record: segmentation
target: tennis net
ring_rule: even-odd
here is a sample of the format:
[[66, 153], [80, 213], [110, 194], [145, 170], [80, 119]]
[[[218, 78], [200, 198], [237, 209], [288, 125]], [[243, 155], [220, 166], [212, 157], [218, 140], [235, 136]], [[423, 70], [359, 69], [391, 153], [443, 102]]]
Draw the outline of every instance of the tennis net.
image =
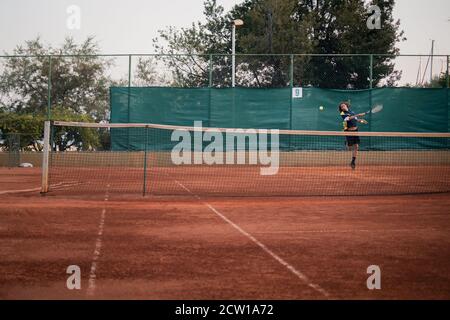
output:
[[[356, 196], [450, 192], [450, 133], [348, 132], [250, 129], [206, 128], [198, 125], [189, 127], [149, 124], [102, 124], [67, 122], [54, 122], [46, 125], [46, 146], [43, 164], [42, 192], [59, 192], [76, 195], [92, 195], [105, 193], [159, 195], [240, 196]], [[359, 142], [359, 150], [356, 155], [355, 168], [350, 167], [353, 155], [347, 144]]]

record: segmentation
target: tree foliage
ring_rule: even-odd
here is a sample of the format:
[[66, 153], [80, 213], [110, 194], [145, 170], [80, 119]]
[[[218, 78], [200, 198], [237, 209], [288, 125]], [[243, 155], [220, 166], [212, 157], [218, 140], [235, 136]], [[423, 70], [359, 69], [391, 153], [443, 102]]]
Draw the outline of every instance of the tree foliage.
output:
[[[0, 112], [0, 149], [9, 150], [12, 139], [19, 140], [18, 149], [22, 151], [42, 151], [43, 145], [43, 133], [44, 123], [47, 118], [42, 114], [37, 115], [13, 112]], [[69, 149], [74, 150], [87, 150], [100, 149], [105, 147], [105, 142], [104, 135], [108, 133], [86, 128], [64, 127], [54, 127], [52, 145], [55, 150], [64, 151]], [[62, 121], [94, 122], [94, 119], [86, 113], [82, 114], [70, 109], [70, 108], [54, 107], [52, 118]]]
[[447, 87], [447, 75], [446, 73], [442, 73], [439, 75], [437, 75], [432, 78], [431, 81], [429, 81], [423, 84], [412, 86], [411, 84], [412, 87], [416, 87], [435, 88], [443, 88]]
[[[15, 48], [11, 56], [5, 60], [4, 70], [0, 77], [0, 91], [3, 109], [20, 113], [42, 114], [46, 112], [48, 101], [48, 89], [49, 75], [51, 79], [51, 107], [62, 106], [80, 114], [85, 113], [97, 120], [102, 120], [106, 118], [108, 106], [108, 90], [110, 81], [106, 75], [106, 71], [111, 66], [111, 61], [93, 55], [98, 53], [98, 47], [93, 38], [87, 38], [82, 44], [76, 44], [72, 38], [66, 38], [61, 48], [54, 48], [45, 45], [37, 38]], [[52, 55], [50, 59], [47, 55]]]
[[[275, 54], [385, 54], [375, 56], [373, 62], [373, 85], [384, 84], [393, 85], [402, 75], [394, 69], [394, 64], [391, 57], [400, 51], [395, 45], [404, 39], [399, 20], [394, 20], [392, 13], [394, 6], [394, 0], [377, 0], [372, 2], [381, 8], [382, 29], [368, 30], [366, 22], [371, 14], [368, 10], [370, 4], [363, 0], [246, 0], [227, 13], [217, 4], [216, 0], [205, 0], [204, 5], [205, 22], [195, 22], [190, 27], [179, 30], [172, 27], [159, 31], [160, 37], [154, 40], [155, 49], [162, 54], [203, 54], [196, 57], [182, 56], [165, 59], [173, 73], [174, 83], [183, 86], [204, 86], [208, 84], [209, 60], [208, 54], [213, 53], [231, 54], [231, 21], [236, 18], [243, 19], [245, 24], [237, 31], [237, 52], [247, 54], [267, 54], [263, 56], [237, 56], [237, 85], [265, 87], [286, 86], [290, 80], [289, 73], [290, 59]], [[298, 56], [294, 62], [294, 83], [329, 88], [365, 88], [369, 86], [370, 61], [368, 56], [351, 57], [323, 56], [319, 57], [307, 56]], [[219, 86], [229, 86], [231, 74], [231, 66], [229, 57], [215, 55], [212, 62], [213, 84]]]
[[168, 85], [169, 81], [166, 75], [160, 73], [158, 69], [158, 59], [151, 57], [147, 58], [143, 57], [139, 57], [136, 66], [134, 74], [135, 78], [133, 85], [142, 87], [147, 86], [159, 86]]
[[[170, 69], [172, 73], [172, 85], [190, 87], [209, 86], [209, 78], [210, 54], [230, 53], [231, 49], [231, 45], [229, 42], [230, 33], [229, 14], [225, 14], [223, 7], [217, 5], [216, 0], [209, 0], [204, 2], [204, 13], [206, 21], [204, 23], [198, 22], [194, 23], [188, 28], [182, 28], [178, 30], [172, 26], [159, 31], [159, 38], [153, 39], [153, 42], [156, 52], [165, 55], [161, 59]], [[214, 73], [214, 77], [226, 82], [230, 76], [226, 74], [231, 70], [227, 65], [225, 57], [213, 56]]]
[[44, 119], [41, 117], [37, 117], [30, 114], [20, 114], [12, 112], [0, 112], [0, 150], [14, 151], [13, 149], [25, 151], [41, 151], [42, 149], [42, 137], [44, 123]]

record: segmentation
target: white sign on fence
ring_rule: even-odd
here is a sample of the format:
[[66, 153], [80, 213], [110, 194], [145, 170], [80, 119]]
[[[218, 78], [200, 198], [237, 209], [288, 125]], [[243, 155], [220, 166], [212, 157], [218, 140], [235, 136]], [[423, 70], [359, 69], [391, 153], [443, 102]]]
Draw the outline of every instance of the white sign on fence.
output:
[[293, 88], [292, 89], [292, 98], [302, 98], [303, 96], [303, 88], [301, 87], [295, 87]]

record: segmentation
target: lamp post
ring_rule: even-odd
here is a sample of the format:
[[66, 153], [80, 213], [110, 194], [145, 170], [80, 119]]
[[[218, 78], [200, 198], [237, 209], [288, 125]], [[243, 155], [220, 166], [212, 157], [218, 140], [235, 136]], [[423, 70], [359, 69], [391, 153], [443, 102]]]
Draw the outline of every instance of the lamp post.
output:
[[232, 21], [232, 87], [235, 87], [235, 31], [237, 26], [241, 26], [245, 23], [240, 19], [236, 19]]

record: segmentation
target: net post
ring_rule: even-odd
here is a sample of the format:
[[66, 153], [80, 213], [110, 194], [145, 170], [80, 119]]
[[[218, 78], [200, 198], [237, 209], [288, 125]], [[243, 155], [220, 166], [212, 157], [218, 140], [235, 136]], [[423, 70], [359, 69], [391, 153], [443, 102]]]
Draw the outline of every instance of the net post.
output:
[[50, 121], [51, 119], [51, 93], [52, 85], [51, 87], [52, 81], [52, 57], [50, 54], [48, 57], [49, 68], [48, 81], [48, 87], [47, 106], [47, 120]]
[[49, 162], [50, 142], [50, 132], [51, 122], [47, 120], [44, 125], [44, 143], [43, 147], [42, 168], [42, 173], [41, 190], [41, 194], [47, 193], [49, 188], [48, 181]]

